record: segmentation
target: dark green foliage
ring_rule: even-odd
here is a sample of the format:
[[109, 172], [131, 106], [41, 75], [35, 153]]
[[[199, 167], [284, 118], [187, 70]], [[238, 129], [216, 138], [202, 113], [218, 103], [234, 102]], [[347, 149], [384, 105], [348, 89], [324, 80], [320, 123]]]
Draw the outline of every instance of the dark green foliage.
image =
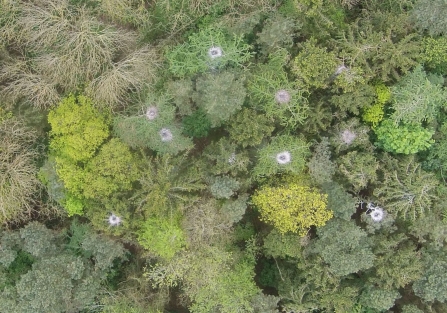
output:
[[211, 128], [211, 123], [203, 110], [201, 109], [195, 111], [192, 115], [185, 116], [182, 121], [183, 133], [188, 136], [198, 138], [207, 137], [208, 133]]
[[441, 252], [428, 251], [426, 250], [423, 255], [424, 255], [424, 262], [425, 264], [423, 276], [413, 284], [413, 289], [415, 294], [419, 296], [426, 301], [431, 302], [435, 300], [442, 302], [445, 302], [447, 299], [446, 286], [446, 278], [444, 274], [447, 269], [447, 263], [445, 260], [445, 254]]
[[217, 199], [228, 199], [239, 189], [240, 183], [236, 180], [230, 177], [226, 176], [217, 176], [219, 177], [212, 178], [211, 181], [210, 190], [212, 195]]
[[379, 163], [371, 153], [359, 152], [355, 151], [351, 151], [344, 155], [339, 159], [339, 172], [342, 173], [348, 182], [352, 187], [353, 190], [357, 192], [361, 190], [366, 188], [370, 183], [376, 181], [377, 177], [377, 171], [379, 168]]
[[142, 154], [140, 177], [139, 181], [141, 188], [133, 194], [133, 199], [137, 204], [142, 216], [160, 216], [169, 215], [170, 212], [184, 207], [188, 207], [197, 197], [197, 192], [205, 188], [205, 184], [202, 181], [203, 170], [197, 166], [197, 163], [187, 159], [183, 156], [174, 157], [168, 154], [151, 158]]
[[182, 79], [168, 82], [166, 87], [168, 92], [172, 96], [174, 104], [177, 106], [180, 115], [189, 115], [193, 114], [192, 95], [193, 97], [193, 82], [189, 79]]
[[317, 230], [318, 238], [315, 242], [315, 251], [319, 253], [323, 258], [325, 262], [329, 264], [330, 270], [335, 276], [343, 276], [365, 270], [373, 266], [374, 256], [368, 243], [367, 238], [367, 234], [360, 228], [351, 221], [347, 221], [336, 218], [331, 219], [326, 225]]
[[328, 139], [327, 137], [323, 137], [320, 142], [315, 145], [313, 154], [307, 165], [309, 169], [309, 173], [314, 181], [318, 184], [321, 185], [332, 181], [332, 176], [335, 174], [336, 168], [335, 164], [331, 160], [331, 153]]
[[245, 194], [241, 195], [235, 200], [230, 199], [224, 203], [221, 209], [222, 214], [224, 214], [227, 218], [229, 220], [234, 223], [236, 223], [240, 221], [245, 213], [247, 206], [247, 202], [249, 197], [248, 194]]
[[442, 0], [418, 0], [412, 12], [414, 18], [416, 22], [417, 27], [422, 30], [427, 30], [430, 35], [442, 35], [447, 33], [447, 22], [445, 19], [447, 12], [447, 4]]
[[242, 111], [237, 114], [232, 118], [228, 128], [229, 133], [231, 139], [240, 145], [244, 148], [251, 146], [255, 146], [259, 145], [264, 138], [270, 136], [270, 135], [274, 129], [273, 125], [272, 120], [268, 118], [262, 114], [258, 114], [255, 110], [243, 108]]
[[[150, 313], [173, 312], [210, 313], [443, 313], [447, 312], [446, 262], [447, 228], [447, 188], [444, 184], [447, 160], [446, 90], [447, 48], [444, 0], [33, 0], [0, 0], [0, 313]], [[319, 219], [297, 231], [292, 210], [305, 222], [316, 215]], [[295, 205], [297, 194], [314, 201], [300, 209]]]
[[121, 244], [86, 230], [81, 226], [77, 225], [72, 227], [72, 235], [75, 228], [85, 231], [81, 245], [72, 243], [80, 248], [77, 256], [72, 249], [67, 250], [60, 233], [47, 229], [44, 225], [34, 222], [20, 230], [20, 238], [4, 232], [1, 236], [2, 245], [6, 248], [18, 251], [15, 258], [6, 271], [14, 269], [15, 273], [15, 283], [7, 287], [0, 292], [0, 312], [25, 313], [46, 312], [51, 313], [76, 312], [94, 304], [101, 290], [101, 285], [104, 280], [114, 261], [118, 259], [123, 260], [124, 250]]
[[419, 279], [423, 273], [423, 264], [421, 255], [414, 243], [408, 239], [404, 234], [395, 234], [387, 236], [382, 234], [376, 234], [374, 237], [374, 254], [377, 256], [374, 262], [375, 274], [369, 277], [369, 281], [377, 286], [386, 290], [397, 290], [405, 287], [411, 283]]
[[206, 147], [203, 153], [204, 162], [209, 165], [208, 169], [212, 174], [217, 175], [230, 173], [233, 177], [238, 174], [247, 173], [249, 164], [251, 163], [246, 150], [239, 150], [236, 145], [226, 138], [222, 138], [216, 142], [211, 143], [210, 145]]
[[265, 256], [270, 256], [274, 258], [295, 258], [300, 259], [302, 251], [301, 243], [303, 239], [299, 235], [292, 233], [288, 233], [282, 234], [278, 232], [275, 228], [264, 238], [264, 243], [263, 247]]
[[329, 182], [322, 185], [322, 191], [328, 195], [328, 201], [327, 208], [332, 211], [335, 217], [346, 220], [347, 221], [351, 220], [351, 216], [355, 213], [357, 205], [358, 205], [358, 200], [344, 190], [342, 186], [334, 182]]
[[[6, 277], [3, 277], [0, 286], [0, 291], [2, 291], [5, 287], [10, 286], [14, 286], [19, 279], [20, 279], [21, 275], [26, 274], [30, 270], [35, 259], [30, 253], [20, 250], [15, 257], [14, 261], [6, 267], [3, 274]], [[6, 252], [1, 251], [4, 253]], [[12, 251], [14, 250], [9, 250]]]
[[361, 295], [359, 299], [359, 303], [369, 308], [375, 309], [379, 311], [383, 311], [388, 309], [392, 307], [396, 299], [400, 298], [400, 294], [395, 290], [388, 290], [380, 289], [372, 287], [368, 287], [363, 290]]
[[365, 79], [377, 78], [385, 82], [401, 77], [401, 73], [406, 73], [413, 67], [418, 65], [418, 62], [421, 57], [421, 47], [418, 41], [419, 37], [417, 34], [411, 33], [405, 36], [397, 36], [396, 31], [391, 26], [392, 24], [384, 29], [376, 30], [370, 21], [363, 23], [358, 23], [352, 24], [349, 28], [337, 42], [340, 49], [339, 56], [343, 58], [348, 66], [362, 69]]
[[376, 93], [374, 87], [367, 85], [362, 85], [352, 91], [338, 95], [331, 96], [330, 100], [331, 104], [337, 108], [336, 116], [340, 118], [345, 118], [347, 113], [348, 112], [359, 116], [363, 108], [368, 107], [375, 101], [376, 97]]
[[423, 164], [424, 168], [432, 171], [435, 173], [439, 174], [447, 170], [447, 123], [444, 122], [439, 128], [437, 132], [435, 133], [434, 137], [435, 141], [428, 150], [428, 154]]
[[384, 178], [381, 184], [374, 190], [374, 194], [380, 201], [384, 203], [384, 208], [389, 211], [400, 215], [404, 217], [410, 217], [413, 219], [424, 215], [431, 210], [433, 201], [437, 199], [435, 191], [439, 183], [434, 174], [428, 173], [421, 169], [421, 166], [416, 161], [414, 157], [400, 161], [390, 158], [388, 162], [390, 168], [384, 172]]

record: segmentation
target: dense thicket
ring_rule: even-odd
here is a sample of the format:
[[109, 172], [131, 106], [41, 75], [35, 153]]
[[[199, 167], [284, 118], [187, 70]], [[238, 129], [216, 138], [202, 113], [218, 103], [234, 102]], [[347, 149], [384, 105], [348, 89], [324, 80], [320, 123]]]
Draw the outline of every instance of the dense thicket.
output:
[[444, 0], [183, 0], [2, 0], [0, 10], [0, 313], [148, 313], [172, 312], [213, 313], [443, 313], [447, 311], [447, 187], [444, 177], [447, 161], [447, 40], [447, 6]]

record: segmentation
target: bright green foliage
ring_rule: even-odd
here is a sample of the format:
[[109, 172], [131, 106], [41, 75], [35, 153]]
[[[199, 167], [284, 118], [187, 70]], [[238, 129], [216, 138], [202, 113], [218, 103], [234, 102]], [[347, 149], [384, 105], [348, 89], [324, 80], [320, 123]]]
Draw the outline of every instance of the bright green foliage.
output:
[[84, 213], [84, 204], [82, 200], [70, 194], [66, 196], [67, 197], [60, 202], [62, 203], [64, 207], [67, 212], [68, 216], [81, 215]]
[[327, 195], [321, 194], [318, 190], [303, 186], [292, 184], [288, 186], [276, 187], [263, 187], [256, 192], [252, 199], [253, 204], [257, 207], [261, 215], [261, 220], [273, 224], [280, 233], [291, 232], [297, 233], [301, 236], [305, 236], [311, 226], [323, 226], [327, 221], [333, 217], [333, 212], [326, 209], [327, 201]]
[[227, 176], [219, 176], [212, 179], [212, 183], [210, 187], [211, 194], [217, 199], [228, 199], [239, 189], [240, 185], [240, 184], [237, 180]]
[[447, 69], [447, 38], [443, 37], [434, 38], [432, 37], [424, 37], [423, 42], [424, 48], [424, 52], [423, 59], [425, 64], [423, 64], [436, 73], [443, 74]]
[[67, 198], [68, 204], [67, 210], [71, 216], [81, 209], [80, 198], [99, 199], [105, 200], [115, 192], [129, 190], [131, 187], [131, 183], [137, 179], [136, 161], [127, 147], [119, 139], [112, 139], [100, 148], [99, 153], [82, 166], [75, 165], [73, 160], [61, 158], [56, 158], [58, 169], [58, 173], [67, 189], [72, 193], [70, 201]]
[[373, 128], [377, 126], [379, 122], [383, 120], [384, 114], [384, 104], [380, 103], [376, 103], [370, 107], [365, 109], [362, 115], [362, 119], [366, 122], [371, 124]]
[[335, 276], [343, 276], [365, 270], [373, 266], [374, 256], [368, 243], [367, 238], [367, 233], [360, 228], [352, 221], [348, 221], [335, 218], [331, 220], [324, 226], [317, 229], [318, 238], [315, 243], [315, 251], [321, 255], [325, 262], [329, 264], [330, 270]]
[[423, 121], [431, 122], [435, 119], [439, 111], [440, 107], [444, 106], [447, 102], [447, 93], [443, 87], [433, 83], [428, 78], [421, 66], [417, 66], [413, 71], [402, 78], [399, 83], [391, 88], [393, 99], [392, 107], [394, 111], [391, 118], [397, 126], [400, 123], [418, 125]]
[[234, 72], [227, 71], [216, 74], [209, 74], [201, 77], [197, 80], [196, 87], [197, 92], [194, 97], [198, 106], [205, 112], [213, 127], [219, 126], [223, 122], [228, 121], [233, 114], [240, 110], [244, 101], [246, 94], [245, 89], [243, 85], [245, 78]]
[[183, 133], [188, 136], [193, 137], [199, 138], [206, 137], [211, 127], [211, 123], [205, 113], [202, 109], [195, 110], [195, 112], [188, 116], [184, 117], [182, 121]]
[[355, 151], [351, 151], [339, 158], [339, 170], [345, 177], [351, 185], [355, 191], [359, 191], [366, 188], [368, 184], [376, 181], [377, 177], [377, 173], [376, 173], [379, 168], [379, 164], [373, 155], [369, 153]]
[[309, 161], [307, 165], [309, 169], [309, 173], [315, 182], [320, 185], [332, 181], [332, 177], [335, 173], [336, 169], [335, 164], [331, 160], [331, 153], [328, 138], [326, 137], [322, 137], [321, 142], [316, 144], [314, 148], [313, 156]]
[[381, 185], [374, 190], [374, 194], [378, 199], [386, 205], [384, 207], [387, 211], [401, 214], [405, 217], [409, 215], [414, 219], [419, 216], [423, 216], [427, 212], [431, 210], [433, 201], [437, 199], [435, 192], [439, 183], [434, 174], [423, 171], [420, 166], [414, 158], [409, 158], [403, 161], [394, 160], [390, 160], [391, 169], [384, 171], [384, 178]]
[[205, 72], [210, 69], [216, 69], [225, 67], [226, 65], [235, 66], [239, 66], [246, 62], [250, 59], [251, 55], [249, 51], [250, 47], [248, 44], [244, 43], [242, 37], [236, 36], [230, 36], [226, 34], [219, 28], [209, 27], [189, 36], [188, 42], [179, 45], [171, 49], [166, 52], [166, 57], [169, 63], [169, 70], [174, 76], [182, 77], [200, 72]]
[[335, 217], [349, 221], [351, 220], [351, 216], [355, 213], [358, 204], [358, 200], [344, 190], [342, 186], [334, 182], [330, 183], [325, 183], [322, 187], [323, 192], [328, 195], [327, 209], [332, 210]]
[[82, 214], [84, 205], [83, 198], [105, 200], [112, 195], [120, 191], [130, 190], [132, 182], [136, 180], [137, 176], [135, 160], [127, 147], [117, 139], [113, 139], [104, 144], [104, 142], [109, 135], [107, 118], [96, 110], [88, 99], [82, 96], [76, 97], [70, 96], [64, 99], [59, 107], [49, 113], [49, 121], [53, 128], [51, 132], [53, 137], [50, 142], [51, 153], [54, 157], [56, 165], [56, 171], [63, 183], [63, 187], [53, 176], [50, 162], [42, 174], [43, 179], [48, 183], [58, 198], [57, 200], [64, 206], [69, 215]]
[[267, 54], [272, 52], [279, 48], [290, 48], [293, 44], [293, 40], [297, 27], [297, 23], [293, 19], [285, 17], [280, 14], [275, 14], [264, 22], [263, 28], [261, 32], [257, 34], [258, 38], [257, 41], [262, 47], [262, 51]]
[[408, 154], [413, 154], [428, 149], [434, 142], [432, 138], [434, 132], [421, 126], [404, 124], [396, 126], [392, 120], [386, 119], [381, 122], [381, 124], [374, 129], [378, 141], [377, 145], [386, 151], [395, 153]]
[[384, 107], [386, 103], [390, 100], [391, 96], [391, 92], [389, 88], [383, 84], [379, 84], [375, 86], [377, 95], [377, 99], [375, 103], [371, 106], [365, 109], [364, 110], [362, 116], [363, 121], [368, 122], [366, 123], [371, 123], [373, 128], [377, 126], [379, 122], [383, 120], [384, 114]]
[[337, 69], [338, 63], [336, 56], [333, 52], [328, 52], [326, 48], [320, 48], [317, 44], [316, 39], [312, 38], [301, 44], [301, 50], [293, 61], [292, 69], [293, 73], [297, 76], [298, 80], [297, 82], [300, 87], [309, 88], [323, 88], [327, 87], [329, 80], [335, 73]]
[[359, 303], [369, 308], [375, 309], [381, 312], [386, 310], [390, 308], [394, 305], [394, 301], [400, 297], [400, 293], [396, 290], [390, 290], [380, 289], [370, 286], [363, 290], [359, 298]]
[[386, 103], [390, 100], [392, 96], [390, 88], [389, 88], [382, 83], [378, 83], [380, 84], [375, 85], [375, 88], [377, 96], [377, 103], [385, 104]]
[[443, 0], [418, 0], [412, 12], [416, 22], [416, 26], [422, 30], [427, 30], [430, 35], [440, 35], [447, 34], [447, 20], [444, 18], [447, 14], [447, 3]]
[[302, 172], [306, 163], [306, 157], [310, 154], [309, 149], [309, 144], [299, 138], [286, 135], [273, 137], [271, 143], [260, 149], [258, 158], [258, 162], [253, 170], [254, 176], [258, 178], [274, 175], [274, 174], [287, 172], [297, 174]]
[[59, 157], [69, 159], [75, 162], [84, 162], [90, 159], [94, 155], [98, 148], [109, 136], [108, 123], [107, 118], [99, 113], [93, 106], [91, 100], [82, 95], [78, 96], [70, 95], [62, 100], [62, 101], [56, 109], [49, 111], [48, 120], [52, 128], [50, 135], [52, 136], [50, 147], [55, 155]]
[[257, 112], [251, 109], [244, 108], [244, 109], [231, 119], [231, 122], [228, 128], [228, 130], [231, 139], [244, 148], [251, 146], [258, 146], [265, 137], [269, 137], [274, 129], [271, 119], [262, 114], [257, 114]]
[[136, 181], [138, 177], [135, 158], [131, 153], [126, 145], [116, 138], [113, 138], [102, 146], [98, 154], [90, 160], [85, 168], [85, 182], [89, 185], [84, 188], [83, 196], [87, 198], [94, 198], [105, 199], [119, 191], [126, 191], [132, 189], [132, 182]]

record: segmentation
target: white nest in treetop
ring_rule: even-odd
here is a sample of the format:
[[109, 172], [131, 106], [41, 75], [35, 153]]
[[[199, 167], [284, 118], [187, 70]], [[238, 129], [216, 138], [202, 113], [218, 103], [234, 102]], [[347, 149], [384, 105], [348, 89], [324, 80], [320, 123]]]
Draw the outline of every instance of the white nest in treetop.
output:
[[167, 128], [162, 128], [159, 132], [160, 137], [163, 142], [168, 142], [172, 140], [173, 139], [173, 135], [171, 131]]
[[115, 215], [116, 214], [111, 214], [108, 219], [108, 223], [112, 226], [116, 226], [120, 225], [121, 221], [121, 218]]
[[291, 156], [290, 152], [286, 151], [285, 151], [278, 153], [276, 156], [276, 161], [277, 163], [282, 165], [291, 162]]
[[290, 94], [288, 91], [284, 90], [280, 90], [276, 92], [275, 97], [276, 102], [277, 102], [280, 104], [285, 104], [289, 102], [290, 102], [291, 98]]
[[154, 120], [158, 115], [158, 111], [157, 107], [153, 106], [152, 107], [148, 107], [146, 111], [146, 115], [145, 113], [147, 119], [150, 120]]
[[211, 47], [208, 51], [208, 56], [212, 59], [214, 59], [223, 56], [223, 52], [221, 48], [219, 47]]

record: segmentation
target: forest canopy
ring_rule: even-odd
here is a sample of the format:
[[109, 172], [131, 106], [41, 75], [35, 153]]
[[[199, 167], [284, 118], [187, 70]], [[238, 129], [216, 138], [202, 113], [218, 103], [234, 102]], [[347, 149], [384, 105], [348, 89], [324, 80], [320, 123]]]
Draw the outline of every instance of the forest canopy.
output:
[[447, 164], [447, 8], [446, 0], [182, 0], [1, 0], [0, 5], [0, 313], [447, 313], [447, 186], [444, 178]]

